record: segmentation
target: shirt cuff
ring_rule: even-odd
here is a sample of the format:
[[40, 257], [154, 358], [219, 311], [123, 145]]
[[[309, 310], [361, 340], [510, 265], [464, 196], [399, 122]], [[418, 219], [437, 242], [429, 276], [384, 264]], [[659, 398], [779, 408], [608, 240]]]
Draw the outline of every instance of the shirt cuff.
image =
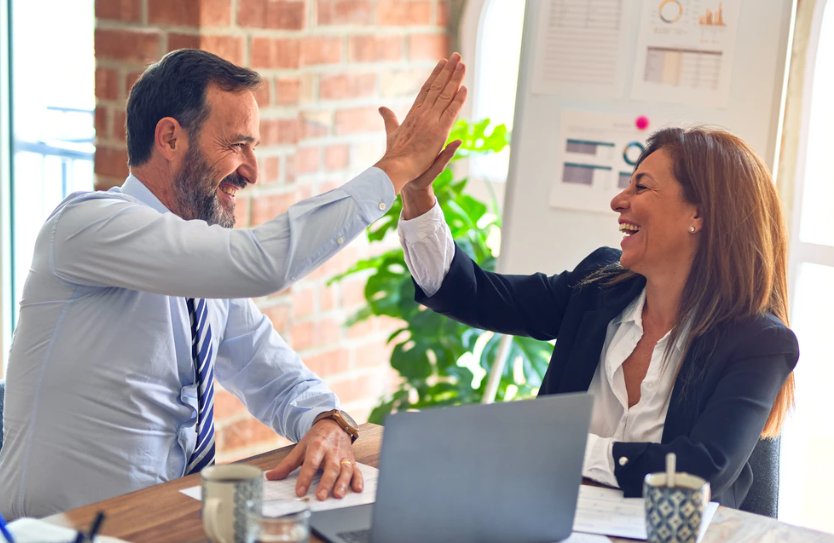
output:
[[614, 473], [613, 446], [614, 440], [611, 438], [603, 438], [591, 433], [588, 434], [583, 467], [583, 476], [603, 484], [616, 488], [618, 488], [618, 482]]
[[340, 188], [346, 192], [355, 200], [365, 221], [372, 224], [388, 212], [396, 196], [392, 182], [386, 173], [378, 168], [372, 166]]
[[398, 226], [401, 241], [404, 240], [411, 244], [417, 243], [425, 240], [428, 235], [434, 235], [438, 227], [445, 223], [445, 218], [436, 198], [435, 203], [429, 211], [419, 216], [409, 220], [404, 219], [402, 213], [400, 216]]

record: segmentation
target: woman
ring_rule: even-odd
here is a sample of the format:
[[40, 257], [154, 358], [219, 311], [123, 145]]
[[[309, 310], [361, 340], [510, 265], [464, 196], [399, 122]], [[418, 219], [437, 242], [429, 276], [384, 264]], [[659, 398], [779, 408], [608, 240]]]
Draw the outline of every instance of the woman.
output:
[[635, 169], [630, 185], [610, 202], [623, 233], [622, 251], [606, 248], [596, 250], [572, 271], [556, 275], [509, 276], [485, 272], [454, 245], [427, 178], [418, 179], [404, 189], [400, 236], [416, 287], [416, 300], [433, 310], [474, 327], [557, 342], [539, 394], [590, 391], [595, 397], [583, 475], [623, 490], [626, 496], [640, 496], [644, 475], [665, 470], [665, 454], [676, 452], [678, 469], [710, 481], [714, 500], [729, 507], [740, 507], [753, 480], [748, 460], [759, 439], [777, 436], [794, 396], [793, 370], [798, 360], [798, 344], [788, 325], [786, 269], [786, 236], [780, 203], [767, 168], [747, 144], [727, 132], [705, 128], [666, 128], [652, 136]]

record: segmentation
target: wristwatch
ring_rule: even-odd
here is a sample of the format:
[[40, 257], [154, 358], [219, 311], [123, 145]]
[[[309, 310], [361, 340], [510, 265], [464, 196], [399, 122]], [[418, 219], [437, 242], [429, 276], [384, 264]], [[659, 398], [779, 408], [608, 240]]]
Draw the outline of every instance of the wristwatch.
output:
[[356, 423], [352, 417], [347, 413], [338, 409], [335, 409], [319, 414], [314, 420], [313, 424], [325, 419], [331, 419], [337, 423], [343, 430], [351, 436], [351, 443], [354, 443], [359, 436], [359, 431]]

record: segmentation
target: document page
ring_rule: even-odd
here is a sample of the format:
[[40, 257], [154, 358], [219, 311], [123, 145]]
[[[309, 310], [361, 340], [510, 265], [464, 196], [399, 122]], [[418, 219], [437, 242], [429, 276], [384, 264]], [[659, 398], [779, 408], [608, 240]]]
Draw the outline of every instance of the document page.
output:
[[[264, 479], [263, 495], [264, 507], [264, 514], [275, 516], [292, 512], [294, 503], [305, 503], [312, 512], [375, 503], [378, 475], [378, 469], [361, 463], [356, 463], [364, 476], [364, 488], [362, 493], [356, 493], [350, 490], [342, 500], [330, 496], [324, 501], [319, 501], [314, 494], [321, 477], [321, 473], [316, 474], [306, 496], [299, 499], [294, 492], [300, 468], [292, 472], [286, 479], [278, 481], [272, 481]], [[201, 500], [201, 486], [196, 486], [179, 491], [194, 499]], [[266, 503], [272, 500], [280, 500], [280, 503]]]
[[[616, 489], [595, 487], [581, 485], [576, 514], [573, 527], [574, 531], [643, 540], [647, 539], [645, 516], [645, 507], [643, 498], [624, 498], [622, 491]], [[705, 510], [698, 541], [701, 541], [718, 507], [718, 503], [710, 502]]]

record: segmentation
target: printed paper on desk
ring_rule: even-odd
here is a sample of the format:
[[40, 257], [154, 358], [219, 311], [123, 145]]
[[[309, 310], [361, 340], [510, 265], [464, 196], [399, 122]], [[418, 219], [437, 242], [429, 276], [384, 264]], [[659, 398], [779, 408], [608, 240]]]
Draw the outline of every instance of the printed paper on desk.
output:
[[[575, 532], [580, 532], [643, 540], [647, 540], [647, 535], [645, 519], [645, 507], [643, 498], [624, 498], [622, 491], [616, 489], [595, 487], [581, 485], [573, 528]], [[710, 502], [705, 510], [698, 541], [701, 541], [718, 507], [718, 503]]]
[[[276, 500], [283, 500], [289, 503], [303, 501], [308, 505], [311, 511], [319, 511], [374, 503], [376, 495], [378, 472], [376, 468], [360, 463], [356, 463], [364, 477], [364, 490], [360, 493], [355, 493], [351, 489], [343, 499], [338, 499], [330, 497], [323, 501], [319, 501], [315, 496], [315, 490], [321, 478], [321, 473], [316, 474], [305, 498], [298, 498], [295, 493], [296, 482], [300, 472], [300, 468], [291, 473], [286, 479], [278, 481], [264, 480], [263, 501]], [[179, 491], [184, 494], [197, 500], [201, 500], [201, 489], [199, 485]], [[264, 509], [264, 514], [275, 516], [282, 514], [275, 504], [268, 504]]]
[[[69, 543], [75, 540], [78, 532], [70, 528], [54, 525], [42, 520], [31, 518], [22, 518], [13, 522], [8, 525], [9, 530], [14, 537], [16, 543]], [[126, 543], [122, 540], [112, 537], [96, 535], [96, 543]]]

